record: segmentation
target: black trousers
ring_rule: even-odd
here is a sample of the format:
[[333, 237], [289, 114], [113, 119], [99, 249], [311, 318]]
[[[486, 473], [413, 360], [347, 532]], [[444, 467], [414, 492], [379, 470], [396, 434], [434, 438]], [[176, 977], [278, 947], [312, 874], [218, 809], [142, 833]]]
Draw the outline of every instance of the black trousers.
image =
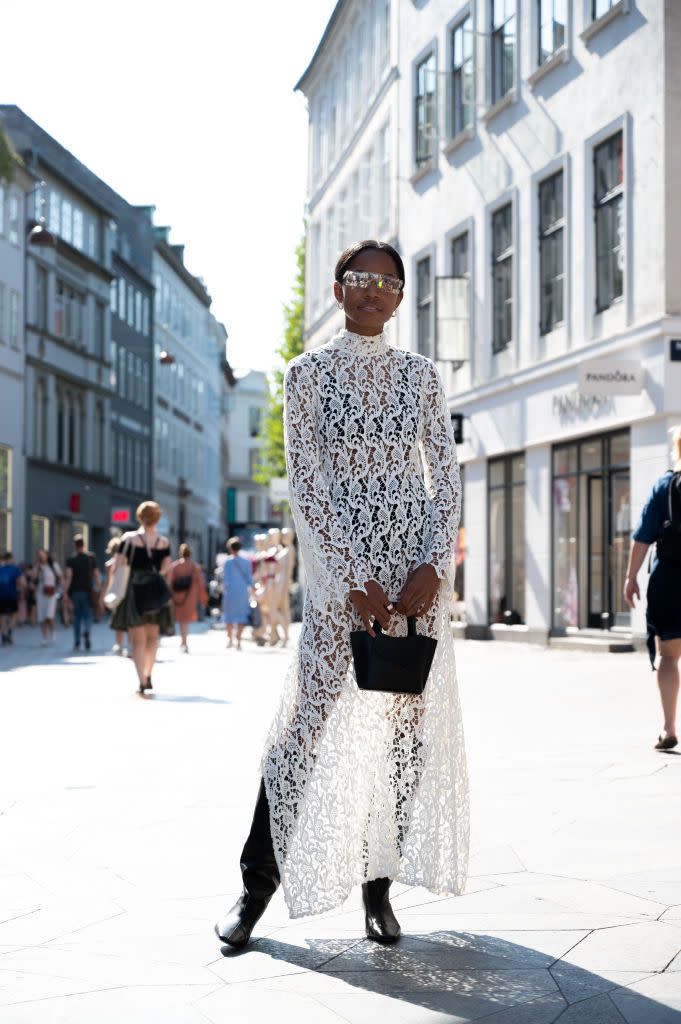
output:
[[250, 831], [241, 854], [240, 863], [244, 888], [248, 894], [257, 899], [269, 899], [276, 891], [280, 883], [280, 876], [274, 852], [271, 832], [269, 807], [263, 780], [261, 781]]

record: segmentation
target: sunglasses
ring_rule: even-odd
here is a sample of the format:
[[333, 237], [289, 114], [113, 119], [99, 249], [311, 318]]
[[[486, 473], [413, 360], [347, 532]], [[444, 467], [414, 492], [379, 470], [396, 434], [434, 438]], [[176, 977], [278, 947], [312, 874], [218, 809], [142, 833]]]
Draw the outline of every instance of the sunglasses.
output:
[[402, 291], [404, 282], [395, 276], [370, 272], [348, 270], [343, 275], [342, 282], [347, 287], [367, 289], [372, 283], [380, 290], [389, 293], [396, 294]]

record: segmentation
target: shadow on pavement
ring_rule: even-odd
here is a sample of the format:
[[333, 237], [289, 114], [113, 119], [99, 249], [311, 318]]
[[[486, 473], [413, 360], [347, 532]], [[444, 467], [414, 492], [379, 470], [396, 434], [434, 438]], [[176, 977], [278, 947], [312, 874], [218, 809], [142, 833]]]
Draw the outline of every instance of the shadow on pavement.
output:
[[[225, 959], [248, 958], [249, 950], [314, 972], [317, 977], [339, 980], [352, 988], [397, 999], [433, 1012], [454, 1015], [451, 1019], [470, 1021], [483, 1018], [491, 1024], [548, 1024], [560, 1018], [561, 1024], [622, 1024], [622, 1020], [639, 1024], [680, 1024], [680, 1012], [602, 975], [560, 960], [552, 955], [493, 935], [448, 931], [407, 935], [395, 946], [382, 946], [365, 939], [339, 938], [303, 940], [307, 945], [292, 945], [268, 936], [256, 939], [242, 952], [223, 945], [221, 951]], [[329, 985], [328, 994], [322, 984], [314, 988], [314, 998], [340, 1013], [349, 994]], [[283, 979], [261, 974], [261, 968], [254, 978], [263, 986]], [[631, 983], [657, 972], [632, 971]], [[298, 975], [289, 978], [293, 986]]]

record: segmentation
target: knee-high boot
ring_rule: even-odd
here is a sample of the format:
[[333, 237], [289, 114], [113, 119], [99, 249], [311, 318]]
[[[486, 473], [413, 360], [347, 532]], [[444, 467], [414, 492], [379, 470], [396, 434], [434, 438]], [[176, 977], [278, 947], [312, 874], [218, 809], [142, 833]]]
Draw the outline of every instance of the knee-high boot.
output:
[[243, 883], [243, 892], [228, 914], [215, 925], [216, 933], [221, 940], [236, 948], [241, 948], [247, 944], [255, 925], [262, 915], [281, 882], [272, 842], [268, 801], [263, 780], [261, 782], [251, 828], [240, 858]]

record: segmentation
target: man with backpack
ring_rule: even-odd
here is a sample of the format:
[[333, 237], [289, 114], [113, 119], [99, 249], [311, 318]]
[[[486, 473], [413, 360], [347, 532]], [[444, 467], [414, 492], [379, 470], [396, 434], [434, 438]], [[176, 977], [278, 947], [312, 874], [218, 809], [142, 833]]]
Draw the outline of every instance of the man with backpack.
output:
[[663, 730], [654, 747], [659, 750], [670, 750], [677, 746], [676, 715], [679, 690], [679, 661], [681, 657], [681, 424], [672, 431], [672, 456], [674, 468], [663, 475], [654, 485], [632, 538], [632, 544], [624, 589], [625, 600], [632, 609], [640, 593], [636, 577], [645, 559], [649, 546], [655, 542], [657, 548], [651, 560], [646, 613], [649, 655], [654, 670], [656, 652], [660, 656], [657, 677], [664, 718]]
[[25, 585], [25, 580], [21, 569], [14, 562], [12, 552], [6, 551], [0, 559], [0, 630], [2, 638], [2, 645], [13, 644], [12, 633], [16, 618], [20, 597]]
[[74, 651], [79, 651], [82, 631], [86, 651], [91, 649], [92, 599], [93, 589], [100, 589], [100, 574], [93, 554], [85, 550], [84, 537], [78, 533], [74, 538], [75, 553], [66, 561], [65, 590], [73, 609]]

